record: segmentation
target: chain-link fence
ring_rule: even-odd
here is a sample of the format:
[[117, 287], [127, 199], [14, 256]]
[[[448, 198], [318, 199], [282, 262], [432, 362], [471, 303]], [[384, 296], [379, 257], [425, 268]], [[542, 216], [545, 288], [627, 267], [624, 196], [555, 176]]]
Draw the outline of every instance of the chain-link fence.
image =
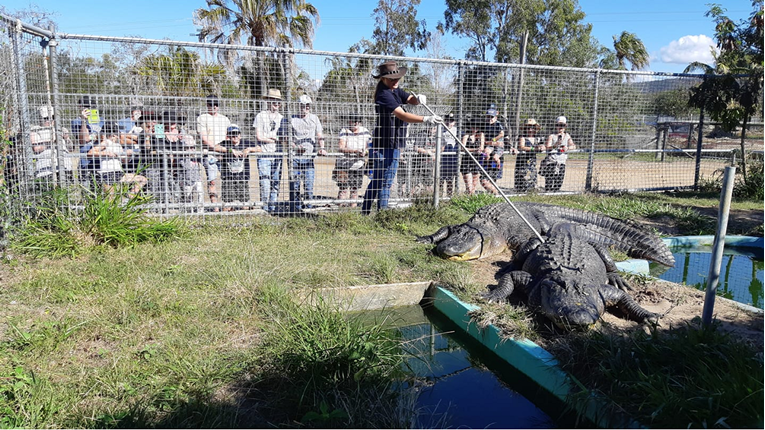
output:
[[[527, 193], [678, 189], [697, 186], [700, 179], [733, 162], [737, 139], [701, 137], [711, 130], [694, 114], [682, 121], [658, 117], [657, 100], [684, 94], [701, 80], [701, 76], [503, 64], [420, 58], [391, 58], [371, 55], [51, 33], [4, 17], [0, 23], [6, 30], [0, 38], [0, 58], [3, 62], [2, 127], [8, 142], [3, 148], [2, 182], [12, 197], [21, 201], [33, 200], [52, 187], [67, 189], [73, 206], [87, 190], [110, 192], [119, 185], [151, 198], [147, 205], [153, 213], [181, 214], [321, 211], [360, 206], [372, 174], [368, 158], [377, 121], [374, 102], [376, 66], [390, 59], [409, 69], [399, 86], [412, 94], [426, 94], [427, 106], [406, 105], [404, 110], [419, 115], [437, 114], [448, 119], [445, 124], [410, 123], [391, 192], [390, 205], [406, 204], [417, 198], [447, 199], [459, 193], [498, 192], [464, 152], [467, 148], [505, 194]], [[762, 150], [762, 125], [750, 128], [751, 148]], [[556, 126], [565, 117], [565, 129]]]

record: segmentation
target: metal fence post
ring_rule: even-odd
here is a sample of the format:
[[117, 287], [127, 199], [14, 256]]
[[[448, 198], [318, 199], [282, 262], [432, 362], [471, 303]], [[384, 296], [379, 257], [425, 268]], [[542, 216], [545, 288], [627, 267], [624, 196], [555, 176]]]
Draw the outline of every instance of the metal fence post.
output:
[[440, 181], [441, 158], [442, 154], [441, 147], [442, 141], [443, 127], [442, 123], [437, 126], [437, 131], [435, 153], [434, 165], [433, 172], [434, 180], [433, 203], [434, 207], [438, 207], [439, 203]]
[[595, 79], [594, 98], [592, 120], [592, 126], [590, 150], [588, 159], [585, 186], [585, 191], [591, 191], [592, 187], [592, 180], [594, 165], [595, 146], [597, 131], [597, 119], [598, 97], [600, 78], [601, 69], [597, 69]]
[[31, 145], [31, 139], [29, 127], [31, 123], [29, 112], [28, 95], [21, 51], [19, 44], [19, 38], [22, 33], [22, 26], [20, 20], [16, 20], [16, 24], [15, 28], [9, 30], [12, 46], [13, 58], [16, 71], [16, 77], [18, 89], [17, 98], [20, 111], [20, 118], [19, 129], [20, 143], [17, 139], [16, 145], [21, 145], [21, 151], [23, 162], [18, 164], [21, 168], [21, 184], [20, 193], [22, 198], [27, 198], [31, 192], [31, 187], [34, 176], [33, 159], [33, 153]]
[[54, 32], [54, 38], [50, 39], [47, 44], [50, 60], [49, 59], [50, 70], [45, 73], [50, 73], [54, 127], [57, 151], [58, 173], [59, 184], [63, 185], [67, 185], [68, 178], [63, 174], [65, 163], [64, 156], [66, 149], [62, 129], [63, 120], [60, 114], [60, 99], [58, 74], [56, 73], [58, 61], [57, 56], [57, 50], [58, 42], [55, 38]]
[[[464, 108], [464, 62], [460, 60], [457, 64], [458, 70], [458, 97], [457, 101], [458, 123], [458, 132], [465, 133]], [[461, 147], [458, 142], [457, 149], [458, 153], [457, 162], [457, 178], [454, 190], [454, 194], [458, 194], [460, 190], [460, 173], [462, 157], [461, 156]], [[460, 143], [461, 141], [461, 136], [457, 136]]]
[[732, 196], [736, 168], [733, 166], [727, 166], [725, 170], [718, 214], [718, 222], [713, 246], [707, 283], [704, 304], [702, 312], [702, 323], [704, 327], [708, 326], [711, 322], [719, 279], [728, 221], [730, 207]]

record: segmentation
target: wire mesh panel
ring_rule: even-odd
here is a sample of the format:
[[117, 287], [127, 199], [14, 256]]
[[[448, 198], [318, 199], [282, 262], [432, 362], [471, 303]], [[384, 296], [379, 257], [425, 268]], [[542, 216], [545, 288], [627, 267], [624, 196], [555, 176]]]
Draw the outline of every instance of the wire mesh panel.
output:
[[[701, 81], [699, 76], [519, 65], [417, 58], [391, 58], [361, 54], [60, 34], [57, 39], [0, 20], [12, 30], [3, 33], [0, 55], [4, 62], [3, 127], [12, 144], [4, 145], [3, 183], [18, 200], [40, 198], [47, 189], [62, 188], [75, 207], [88, 193], [125, 191], [127, 196], [142, 196], [150, 213], [176, 215], [284, 214], [359, 208], [374, 174], [369, 157], [380, 121], [373, 99], [379, 81], [372, 76], [382, 62], [394, 60], [408, 71], [397, 84], [410, 95], [426, 95], [426, 104], [403, 104], [409, 122], [391, 187], [390, 206], [403, 205], [421, 197], [446, 198], [463, 193], [540, 193], [689, 188], [733, 161], [733, 144], [709, 137], [709, 124], [699, 131], [697, 111], [664, 118], [659, 114]], [[761, 134], [751, 136], [750, 149], [762, 150]], [[425, 125], [422, 117], [434, 115], [447, 120]]]

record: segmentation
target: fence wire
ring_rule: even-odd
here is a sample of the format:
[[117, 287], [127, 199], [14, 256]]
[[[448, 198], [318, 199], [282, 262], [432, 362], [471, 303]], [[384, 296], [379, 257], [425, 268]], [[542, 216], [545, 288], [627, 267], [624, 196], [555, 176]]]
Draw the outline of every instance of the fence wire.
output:
[[[152, 213], [184, 215], [200, 214], [289, 213], [329, 210], [357, 210], [370, 181], [372, 168], [366, 159], [376, 122], [374, 96], [376, 66], [391, 58], [371, 55], [62, 34], [52, 39], [9, 20], [0, 20], [6, 30], [0, 38], [0, 58], [3, 62], [2, 127], [8, 144], [3, 147], [2, 182], [14, 200], [34, 201], [53, 188], [64, 189], [71, 205], [76, 206], [89, 191], [113, 192], [120, 185], [149, 198], [147, 207]], [[447, 199], [462, 193], [498, 193], [471, 165], [451, 136], [465, 142], [505, 194], [678, 189], [697, 186], [699, 181], [733, 162], [738, 139], [722, 136], [697, 140], [712, 129], [694, 117], [672, 120], [656, 116], [657, 98], [685, 92], [700, 82], [701, 76], [488, 63], [418, 58], [392, 58], [408, 69], [399, 86], [413, 94], [426, 94], [429, 109], [455, 124], [410, 124], [392, 190], [391, 205], [406, 205], [419, 198]], [[750, 148], [762, 150], [761, 125], [750, 128]], [[559, 142], [561, 117], [565, 117], [569, 138]], [[427, 116], [425, 107], [408, 105], [406, 111]], [[231, 139], [226, 130], [235, 125], [240, 140]]]

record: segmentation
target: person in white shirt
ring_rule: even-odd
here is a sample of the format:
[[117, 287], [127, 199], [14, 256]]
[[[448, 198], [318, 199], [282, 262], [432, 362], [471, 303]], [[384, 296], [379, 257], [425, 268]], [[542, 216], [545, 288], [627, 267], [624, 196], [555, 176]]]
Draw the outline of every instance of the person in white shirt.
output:
[[[215, 147], [226, 138], [226, 130], [231, 124], [230, 120], [226, 116], [219, 113], [220, 105], [218, 97], [211, 95], [206, 99], [207, 109], [207, 113], [201, 114], [197, 119], [197, 132], [204, 146], [212, 153]], [[219, 174], [219, 169], [217, 164], [218, 160], [214, 155], [208, 155], [204, 162], [207, 169], [208, 194], [211, 203], [218, 203], [217, 185], [216, 180]], [[217, 212], [219, 208], [212, 209]]]
[[566, 116], [559, 116], [556, 120], [556, 126], [557, 132], [548, 136], [545, 147], [546, 146], [548, 153], [547, 157], [544, 159], [540, 168], [540, 175], [545, 176], [545, 191], [550, 192], [555, 192], [561, 189], [564, 179], [567, 159], [569, 151], [577, 149], [570, 135], [566, 132], [567, 120]]
[[[325, 144], [322, 125], [317, 115], [311, 113], [313, 100], [307, 95], [302, 95], [299, 99], [298, 113], [290, 118], [290, 126], [292, 130], [292, 144], [291, 151], [293, 155], [290, 173], [289, 191], [290, 195], [290, 212], [313, 208], [311, 204], [304, 201], [313, 199], [313, 190], [315, 178], [315, 166], [314, 159], [316, 155], [326, 155]], [[304, 192], [301, 194], [301, 183]], [[282, 130], [285, 135], [286, 130]]]
[[146, 184], [147, 179], [140, 175], [132, 174], [126, 175], [123, 169], [123, 163], [128, 157], [133, 155], [133, 149], [125, 150], [120, 143], [120, 137], [119, 126], [115, 123], [108, 122], [104, 124], [99, 133], [99, 141], [86, 155], [100, 158], [98, 177], [99, 181], [105, 193], [113, 195], [117, 184], [122, 183], [126, 183], [131, 184], [131, 193], [136, 194]]
[[[357, 200], [359, 190], [363, 184], [365, 161], [372, 138], [370, 131], [361, 125], [363, 119], [357, 113], [349, 116], [348, 126], [340, 131], [339, 152], [344, 153], [344, 158], [337, 159], [335, 168], [333, 172], [333, 178], [337, 183], [339, 190], [337, 199], [341, 200], [349, 198], [353, 200]], [[352, 202], [349, 207], [356, 207], [358, 203]], [[341, 202], [340, 206], [347, 206]]]
[[279, 133], [283, 118], [280, 112], [282, 97], [279, 89], [270, 89], [263, 98], [268, 107], [256, 115], [253, 125], [256, 134], [256, 138], [263, 154], [257, 159], [260, 189], [260, 200], [263, 209], [272, 214], [276, 209], [276, 204], [280, 183], [282, 160], [282, 151], [279, 140]]

